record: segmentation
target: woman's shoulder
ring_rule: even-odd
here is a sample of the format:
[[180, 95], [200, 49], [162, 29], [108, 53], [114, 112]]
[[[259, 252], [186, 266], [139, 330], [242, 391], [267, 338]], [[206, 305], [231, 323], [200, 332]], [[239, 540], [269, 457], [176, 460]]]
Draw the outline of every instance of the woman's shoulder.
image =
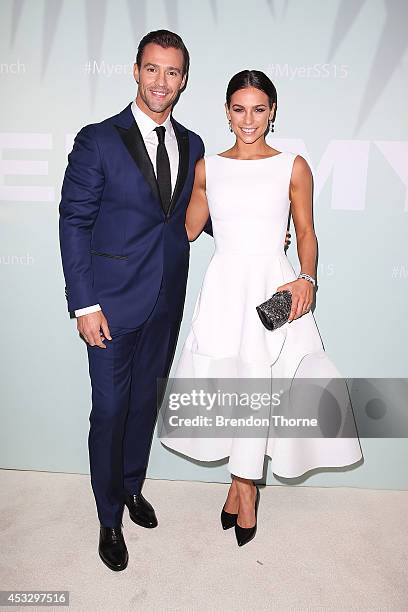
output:
[[294, 171], [298, 172], [299, 173], [311, 173], [311, 169], [306, 159], [301, 155], [297, 153], [292, 153], [293, 167]]
[[207, 153], [200, 161], [202, 165], [203, 170], [204, 174], [208, 168], [216, 164], [216, 161], [219, 156], [216, 154], [211, 154], [207, 155]]
[[290, 180], [293, 185], [299, 184], [313, 180], [313, 174], [311, 168], [305, 158], [301, 155], [297, 153], [291, 153], [291, 169]]

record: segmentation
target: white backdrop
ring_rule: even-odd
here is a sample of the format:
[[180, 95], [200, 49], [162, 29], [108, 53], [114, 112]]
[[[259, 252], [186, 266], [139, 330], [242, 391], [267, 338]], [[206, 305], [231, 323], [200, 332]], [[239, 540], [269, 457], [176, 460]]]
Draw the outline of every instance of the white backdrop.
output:
[[[232, 143], [223, 108], [227, 82], [234, 73], [245, 68], [263, 69], [273, 80], [278, 90], [278, 112], [270, 142], [275, 148], [300, 153], [309, 161], [315, 177], [315, 224], [319, 245], [317, 306], [314, 313], [327, 351], [345, 377], [406, 377], [408, 259], [406, 249], [408, 201], [407, 56], [407, 4], [402, 0], [309, 1], [293, 0], [142, 0], [0, 0], [0, 75], [1, 89], [0, 148], [1, 410], [0, 467], [88, 473], [87, 441], [90, 392], [85, 348], [67, 315], [58, 242], [58, 207], [61, 183], [73, 137], [82, 126], [121, 111], [135, 96], [136, 90], [131, 71], [139, 39], [150, 30], [166, 27], [181, 34], [192, 56], [189, 84], [174, 112], [175, 118], [202, 135], [209, 155], [226, 149]], [[304, 481], [304, 485], [408, 488], [406, 439], [362, 439], [365, 464], [357, 469], [316, 473]], [[223, 481], [229, 478], [225, 465], [210, 467], [182, 459], [163, 448], [155, 438], [149, 469], [150, 477]], [[212, 252], [212, 240], [205, 235], [193, 245], [185, 315], [176, 356], [185, 337], [202, 277]], [[288, 255], [298, 270], [294, 239]], [[276, 482], [271, 472], [267, 482]]]

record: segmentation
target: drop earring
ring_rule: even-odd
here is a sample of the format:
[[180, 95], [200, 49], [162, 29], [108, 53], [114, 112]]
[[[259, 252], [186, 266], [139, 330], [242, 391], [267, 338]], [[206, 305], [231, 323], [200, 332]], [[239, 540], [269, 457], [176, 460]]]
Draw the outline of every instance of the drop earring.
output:
[[270, 132], [274, 132], [274, 124], [271, 119], [270, 121], [269, 119], [268, 124], [268, 129]]
[[230, 132], [233, 132], [232, 123], [231, 125], [231, 120], [228, 121]]

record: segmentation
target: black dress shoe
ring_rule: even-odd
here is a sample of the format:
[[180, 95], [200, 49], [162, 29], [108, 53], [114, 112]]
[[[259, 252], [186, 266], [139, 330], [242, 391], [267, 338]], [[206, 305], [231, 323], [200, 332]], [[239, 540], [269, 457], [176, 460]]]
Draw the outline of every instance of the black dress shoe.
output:
[[256, 532], [257, 528], [257, 514], [259, 502], [259, 496], [260, 496], [258, 487], [255, 485], [257, 493], [256, 492], [255, 509], [255, 519], [256, 521], [254, 526], [249, 528], [244, 528], [240, 526], [236, 521], [235, 528], [235, 533], [238, 545], [243, 546], [255, 537]]
[[130, 519], [135, 523], [146, 528], [155, 528], [158, 524], [157, 518], [155, 512], [151, 504], [145, 499], [141, 493], [133, 495], [129, 495], [125, 497], [125, 503], [129, 510]]
[[124, 539], [121, 526], [111, 528], [100, 525], [99, 554], [101, 559], [107, 567], [114, 571], [120, 571], [125, 569], [128, 564], [128, 551]]
[[235, 526], [238, 514], [229, 513], [225, 511], [225, 503], [223, 509], [222, 507], [221, 516], [221, 523], [224, 530], [226, 530]]

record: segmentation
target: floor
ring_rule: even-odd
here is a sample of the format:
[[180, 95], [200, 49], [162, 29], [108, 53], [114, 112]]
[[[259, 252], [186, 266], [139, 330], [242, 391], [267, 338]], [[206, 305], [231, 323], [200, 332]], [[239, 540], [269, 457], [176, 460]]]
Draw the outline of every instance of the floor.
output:
[[124, 515], [124, 533], [130, 556], [127, 570], [115, 574], [102, 564], [97, 553], [99, 526], [88, 476], [24, 471], [0, 470], [0, 577], [2, 590], [70, 590], [70, 610], [89, 611], [251, 611], [404, 611], [408, 609], [408, 491], [384, 491], [350, 488], [325, 488], [294, 486], [270, 486], [262, 488], [258, 517], [258, 531], [255, 539], [241, 549], [236, 545], [234, 530], [222, 531], [219, 521], [219, 513], [227, 493], [227, 484], [147, 480], [143, 491], [146, 498], [154, 505], [159, 521], [158, 529], [149, 530], [136, 526]]

